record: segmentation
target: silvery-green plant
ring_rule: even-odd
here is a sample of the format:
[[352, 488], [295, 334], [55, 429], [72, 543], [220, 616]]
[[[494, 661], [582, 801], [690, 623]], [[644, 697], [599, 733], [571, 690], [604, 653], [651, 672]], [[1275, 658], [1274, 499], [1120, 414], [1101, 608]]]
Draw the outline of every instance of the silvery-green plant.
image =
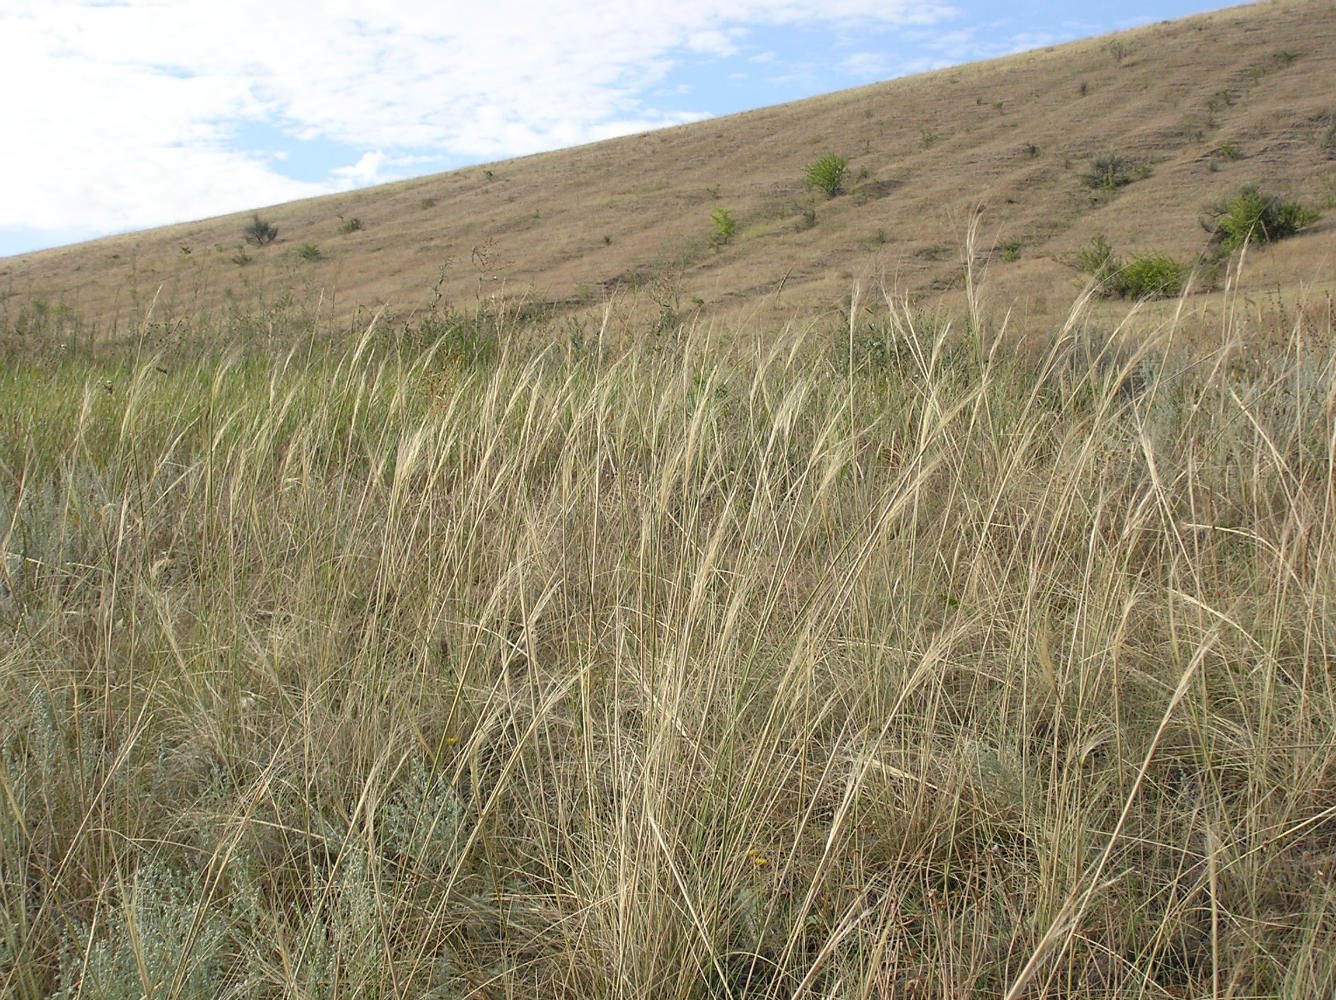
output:
[[95, 924], [76, 924], [60, 972], [60, 983], [54, 1000], [140, 1000], [144, 997], [167, 997], [176, 1000], [210, 1000], [217, 996], [218, 979], [222, 971], [227, 928], [218, 914], [207, 909], [207, 895], [194, 880], [150, 859], [143, 863], [127, 882], [109, 893]]

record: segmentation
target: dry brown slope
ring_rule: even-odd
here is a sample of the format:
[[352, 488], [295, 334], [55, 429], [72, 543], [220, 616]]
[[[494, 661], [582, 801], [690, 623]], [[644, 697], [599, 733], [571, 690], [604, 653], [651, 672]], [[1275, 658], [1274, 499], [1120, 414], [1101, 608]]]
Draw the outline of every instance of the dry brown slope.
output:
[[[63, 305], [104, 332], [137, 327], [151, 303], [157, 322], [235, 301], [292, 293], [316, 301], [340, 319], [382, 308], [400, 317], [428, 302], [442, 273], [445, 300], [462, 305], [499, 296], [579, 314], [663, 307], [765, 324], [829, 309], [859, 286], [884, 287], [925, 302], [958, 297], [965, 230], [978, 208], [988, 301], [1041, 324], [1061, 315], [1082, 283], [1071, 256], [1098, 231], [1124, 252], [1159, 250], [1187, 258], [1206, 247], [1199, 217], [1204, 204], [1251, 180], [1317, 207], [1336, 205], [1336, 7], [1326, 0], [1282, 0], [1237, 8], [694, 124], [263, 210], [280, 228], [279, 242], [259, 250], [240, 247], [248, 212], [0, 260], [0, 285], [8, 314], [32, 299]], [[1330, 290], [1336, 259], [1335, 211], [1302, 235], [1250, 258], [1245, 287], [1282, 297], [1313, 286]], [[804, 165], [829, 149], [849, 158], [849, 193], [827, 202], [802, 185]], [[1095, 155], [1115, 151], [1150, 174], [1112, 194], [1092, 190], [1083, 177]], [[711, 209], [730, 208], [740, 229], [732, 243], [717, 252], [708, 248]], [[295, 251], [316, 242], [324, 259], [306, 263]], [[1019, 260], [1004, 261], [997, 247], [1018, 242]], [[342, 234], [340, 221], [356, 216], [364, 227]]]

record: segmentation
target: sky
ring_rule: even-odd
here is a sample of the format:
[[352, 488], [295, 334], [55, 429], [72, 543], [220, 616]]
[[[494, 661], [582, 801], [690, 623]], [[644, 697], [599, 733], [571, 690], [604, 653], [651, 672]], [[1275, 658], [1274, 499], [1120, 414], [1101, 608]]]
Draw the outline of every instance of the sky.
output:
[[730, 0], [587, 0], [557, 3], [521, 0], [4, 0], [0, 7], [0, 128], [0, 256], [326, 194], [689, 122], [1104, 33], [1220, 7], [1219, 0], [1125, 0], [1117, 5], [1079, 0]]

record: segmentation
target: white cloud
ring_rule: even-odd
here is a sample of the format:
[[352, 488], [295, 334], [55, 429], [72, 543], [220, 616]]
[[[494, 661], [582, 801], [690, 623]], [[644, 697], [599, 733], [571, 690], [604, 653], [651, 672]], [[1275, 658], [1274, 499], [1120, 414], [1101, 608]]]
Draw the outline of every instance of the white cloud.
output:
[[[652, 94], [686, 56], [734, 57], [753, 26], [919, 26], [939, 22], [957, 12], [936, 0], [685, 0], [597, 0], [558, 6], [544, 0], [507, 0], [429, 5], [413, 0], [329, 0], [308, 4], [253, 0], [126, 0], [113, 6], [97, 0], [10, 0], [0, 12], [6, 55], [0, 62], [0, 85], [11, 97], [0, 106], [0, 133], [23, 145], [0, 160], [0, 189], [22, 194], [0, 202], [0, 229], [100, 233], [221, 213], [405, 176], [413, 164], [439, 158], [500, 158], [708, 117], [706, 109], [655, 108]], [[247, 123], [276, 127], [297, 141], [319, 141], [349, 150], [321, 181], [300, 181], [284, 175], [281, 152], [240, 151], [230, 144]]]
[[846, 57], [841, 63], [841, 69], [853, 76], [868, 79], [879, 79], [890, 75], [892, 71], [891, 62], [884, 54], [872, 52], [859, 52]]
[[374, 183], [380, 178], [382, 165], [386, 158], [384, 153], [380, 150], [364, 154], [354, 166], [336, 168], [331, 172], [336, 176], [343, 178], [355, 185], [366, 185]]
[[997, 21], [989, 23], [977, 23], [949, 31], [917, 32], [913, 37], [920, 48], [936, 55], [917, 59], [912, 63], [898, 67], [905, 72], [919, 72], [967, 62], [994, 58], [1061, 43], [1099, 31], [1095, 26], [1085, 30], [1041, 31], [1011, 31], [1007, 21]]
[[713, 55], [724, 58], [734, 55], [739, 51], [734, 36], [740, 32], [727, 32], [719, 30], [708, 30], [695, 33], [688, 39], [686, 48], [694, 52]]

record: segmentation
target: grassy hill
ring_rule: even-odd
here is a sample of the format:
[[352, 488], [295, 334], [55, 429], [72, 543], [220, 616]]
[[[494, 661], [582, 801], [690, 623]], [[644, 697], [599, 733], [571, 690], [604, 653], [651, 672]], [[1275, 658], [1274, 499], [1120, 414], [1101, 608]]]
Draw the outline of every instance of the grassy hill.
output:
[[[858, 284], [875, 299], [881, 288], [926, 306], [959, 306], [968, 231], [977, 224], [973, 250], [986, 270], [985, 305], [1041, 326], [1054, 324], [1087, 277], [1074, 268], [1077, 252], [1101, 232], [1120, 254], [1164, 253], [1191, 265], [1208, 245], [1199, 220], [1208, 205], [1250, 181], [1319, 210], [1336, 202], [1336, 9], [1321, 0], [1289, 0], [1237, 8], [694, 124], [350, 193], [262, 209], [280, 237], [264, 249], [242, 243], [249, 212], [0, 260], [5, 316], [10, 324], [26, 302], [58, 309], [102, 334], [138, 328], [150, 308], [159, 322], [240, 301], [296, 295], [341, 323], [385, 308], [393, 319], [441, 297], [460, 308], [499, 297], [533, 312], [597, 323], [610, 302], [615, 314], [738, 317], [770, 326], [833, 309]], [[1332, 288], [1336, 225], [1329, 216], [1292, 242], [1252, 255], [1244, 288], [1272, 297]], [[804, 185], [804, 167], [828, 151], [848, 159], [846, 193], [829, 200]], [[738, 229], [728, 245], [712, 249], [712, 210], [730, 211]], [[1091, 182], [1097, 158], [1121, 164], [1123, 183], [1106, 189]], [[1211, 316], [1212, 298], [1199, 295], [1187, 307]], [[1198, 280], [1198, 288], [1223, 281], [1218, 267]]]

